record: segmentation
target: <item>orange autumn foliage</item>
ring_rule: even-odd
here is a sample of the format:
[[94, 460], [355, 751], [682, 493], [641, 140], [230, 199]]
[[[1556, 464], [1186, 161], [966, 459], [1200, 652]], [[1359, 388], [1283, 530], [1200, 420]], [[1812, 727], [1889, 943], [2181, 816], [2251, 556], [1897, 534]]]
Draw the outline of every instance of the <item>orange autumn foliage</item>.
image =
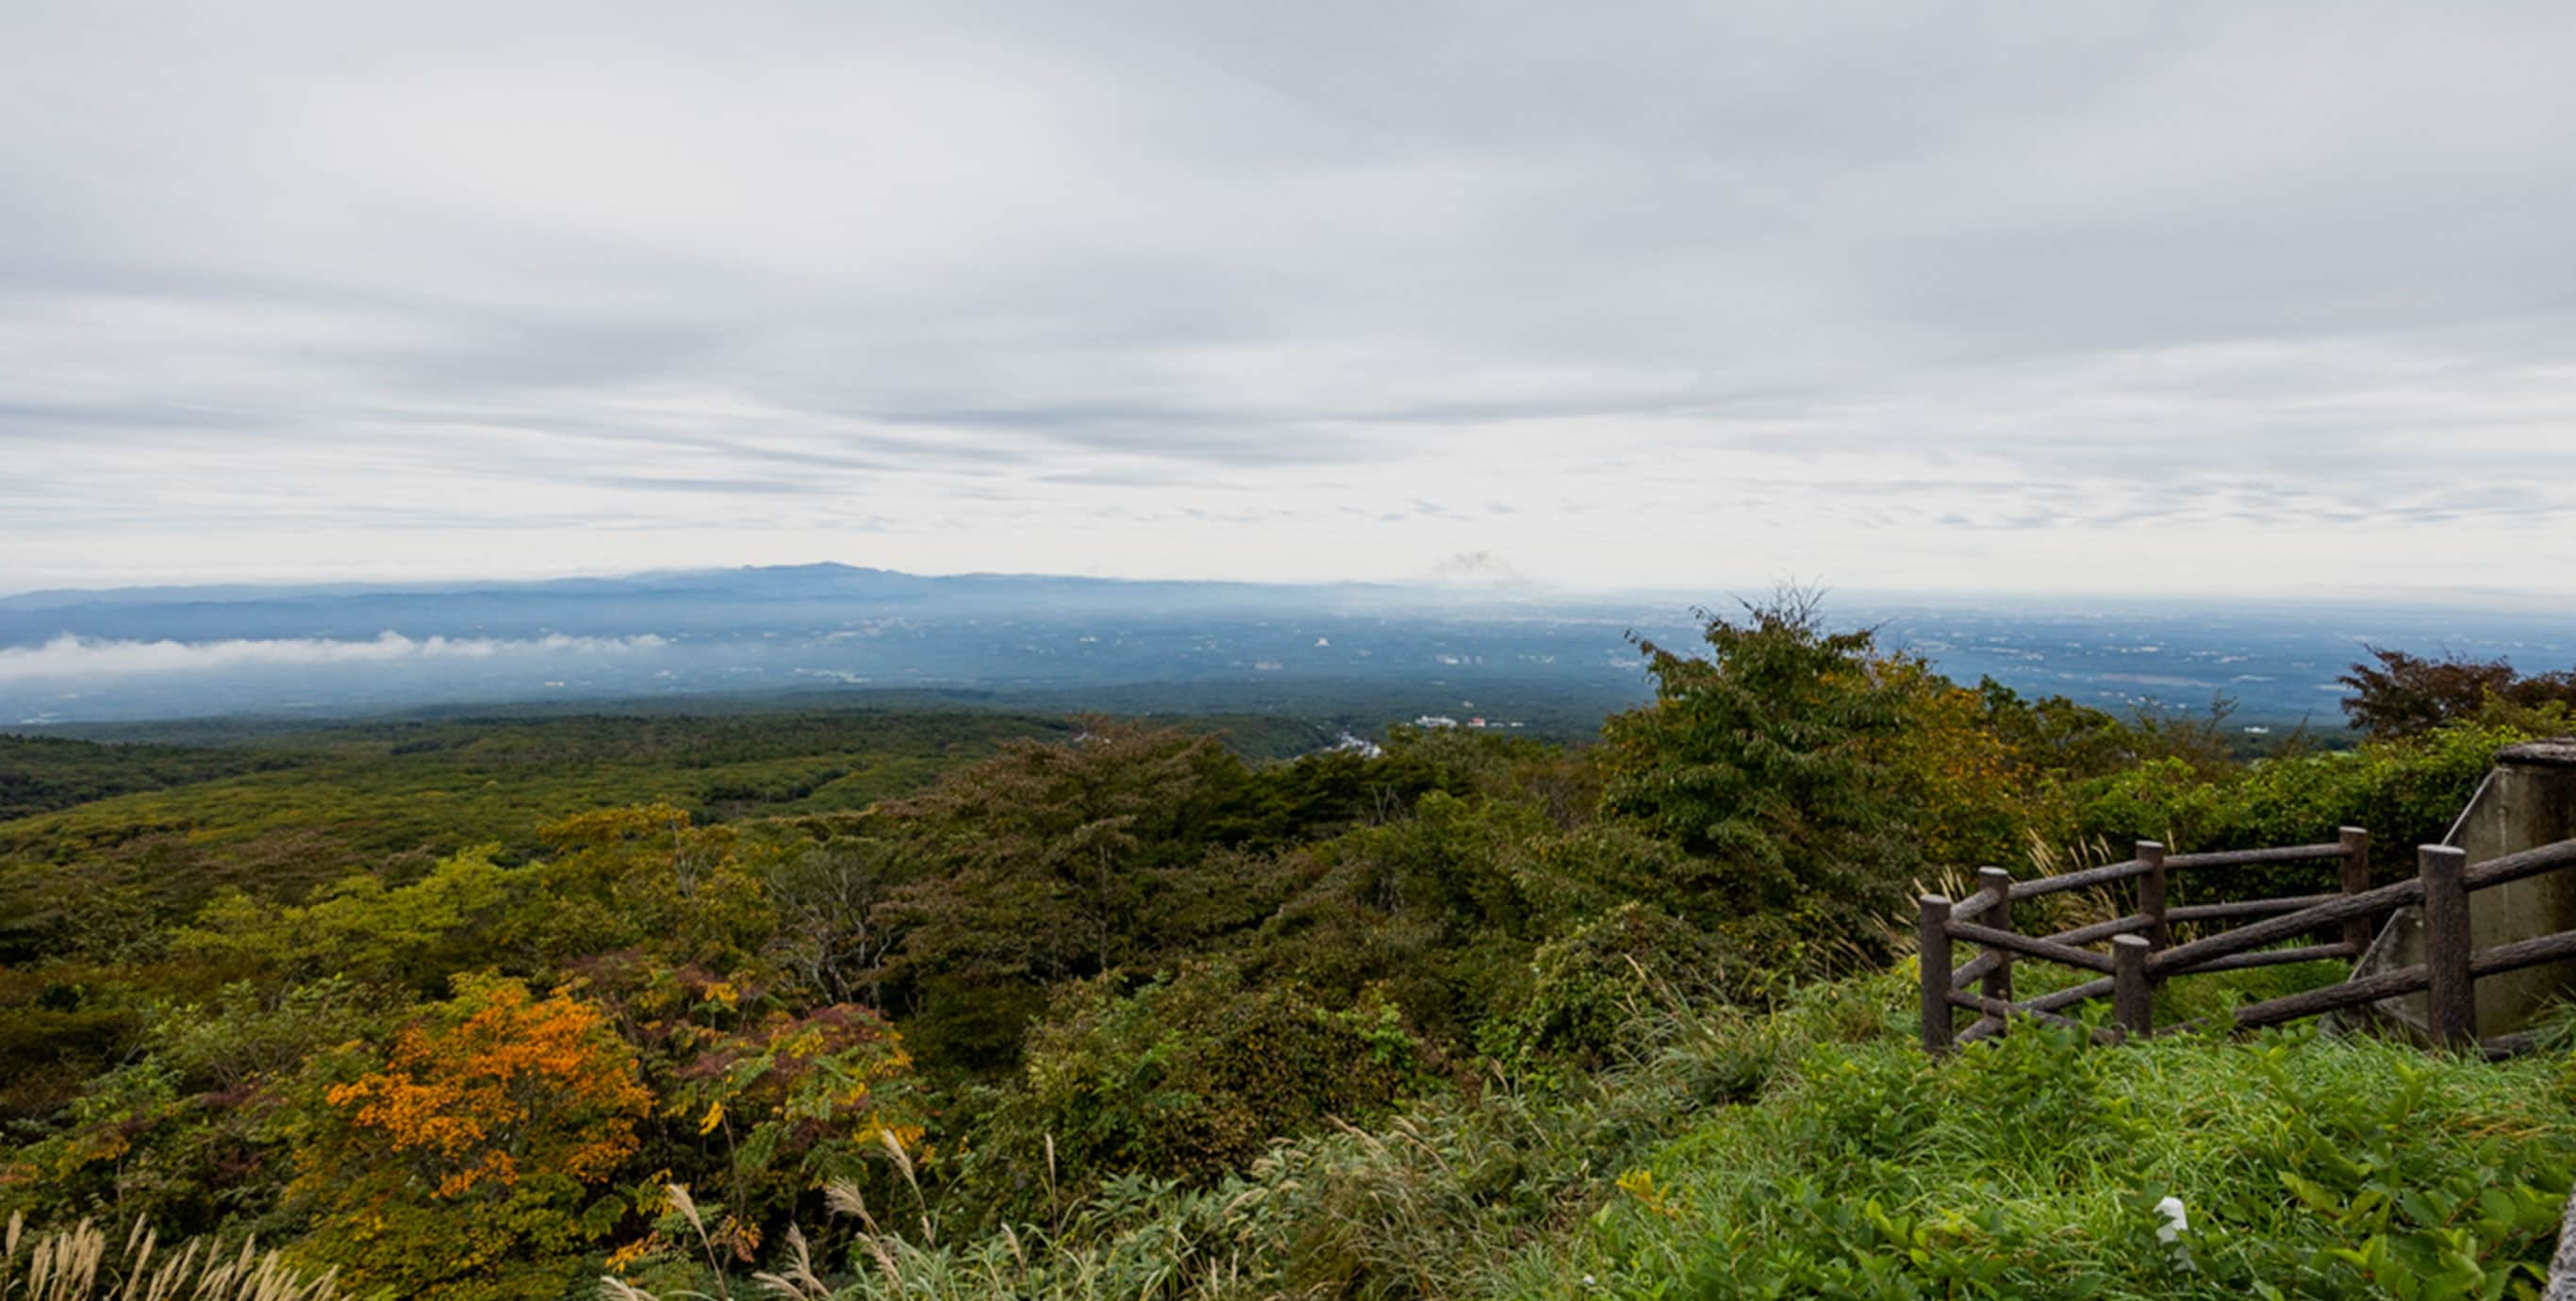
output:
[[[494, 984], [479, 1010], [440, 1032], [416, 1024], [399, 1032], [385, 1070], [328, 1089], [327, 1101], [350, 1112], [356, 1125], [381, 1131], [393, 1151], [433, 1153], [447, 1167], [438, 1184], [439, 1196], [454, 1197], [487, 1180], [515, 1184], [523, 1161], [532, 1158], [585, 1183], [603, 1179], [636, 1145], [631, 1121], [649, 1113], [651, 1099], [631, 1070], [602, 1069], [601, 1014], [593, 1005], [559, 996], [537, 1003], [516, 983]], [[522, 1155], [505, 1146], [548, 1129], [540, 1120], [578, 1114], [585, 1119], [569, 1133], [546, 1134], [547, 1143]]]
[[322, 1090], [323, 1114], [301, 1156], [299, 1188], [317, 1211], [314, 1254], [349, 1271], [357, 1282], [397, 1285], [406, 1295], [495, 1296], [484, 1284], [530, 1254], [551, 1255], [600, 1235], [623, 1211], [593, 1194], [637, 1148], [636, 1125], [653, 1107], [631, 1047], [611, 1031], [597, 1005], [559, 993], [539, 1000], [516, 980], [459, 978], [456, 997], [434, 1014], [399, 1031], [377, 1064]]

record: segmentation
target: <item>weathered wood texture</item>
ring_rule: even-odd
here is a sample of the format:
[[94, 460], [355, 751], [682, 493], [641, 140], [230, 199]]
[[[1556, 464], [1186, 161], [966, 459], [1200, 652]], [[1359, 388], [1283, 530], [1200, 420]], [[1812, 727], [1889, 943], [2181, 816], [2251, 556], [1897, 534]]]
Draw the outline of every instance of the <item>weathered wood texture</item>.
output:
[[2187, 974], [2201, 974], [2330, 959], [2351, 960], [2359, 953], [2343, 943], [2280, 949], [2257, 950], [2216, 959], [2193, 968]]
[[2421, 991], [2426, 983], [2424, 968], [2419, 965], [2237, 1008], [2231, 1020], [2239, 1028], [2253, 1028], [2284, 1023]]
[[2015, 901], [2059, 892], [2107, 884], [2139, 875], [2147, 870], [2146, 865], [2135, 861], [2108, 865], [2059, 876], [2014, 883], [2009, 896]]
[[[2340, 894], [2314, 894], [2201, 905], [2189, 905], [2170, 908], [2166, 913], [2167, 922], [2175, 923], [2273, 916], [2299, 911], [2341, 898]], [[2360, 924], [2367, 930], [2367, 921]]]
[[[2001, 868], [1980, 868], [1972, 909], [1937, 895], [1921, 896], [1923, 1041], [1930, 1053], [2006, 1032], [2015, 1016], [2073, 1025], [2060, 1010], [2109, 995], [2115, 1026], [2095, 1033], [2101, 1039], [2198, 1029], [2198, 1023], [2155, 1029], [2152, 994], [2171, 977], [2311, 961], [2355, 959], [2369, 947], [2376, 919], [2401, 907], [2422, 906], [2424, 963], [2235, 1009], [2224, 1024], [2240, 1029], [2274, 1025], [2420, 992], [2426, 994], [2430, 1034], [2445, 1047], [2509, 1052], [2508, 1036], [2482, 1044], [2477, 1038], [2472, 994], [2475, 979], [2576, 958], [2576, 930], [2474, 950], [2469, 925], [2471, 895], [2482, 889], [2576, 865], [2576, 838], [2466, 866], [2462, 850], [2423, 845], [2416, 877], [2374, 888], [2369, 885], [2369, 836], [2360, 828], [2344, 827], [2334, 843], [2197, 855], [2168, 855], [2157, 842], [2139, 842], [2133, 861], [2032, 881], [2015, 881]], [[2337, 860], [2339, 892], [2169, 908], [2164, 890], [2170, 869], [2318, 860]], [[2044, 936], [2021, 933], [2012, 902], [2139, 877], [2137, 912]], [[2097, 973], [2102, 977], [2024, 1001], [2013, 999], [2015, 958], [2034, 958]], [[2172, 925], [2241, 919], [2259, 919], [2182, 945], [2162, 946]], [[1949, 946], [1956, 941], [1982, 945], [1985, 952], [1954, 967]], [[1980, 1013], [1968, 1030], [1954, 1031], [1954, 1008]], [[2334, 942], [2273, 947], [2320, 932], [2338, 937]], [[2109, 955], [2080, 946], [2111, 940]]]
[[[1955, 923], [1981, 920], [1989, 910], [2000, 904], [2009, 903], [2007, 896], [1982, 889], [1954, 902], [1951, 915]], [[1982, 881], [1983, 868], [1979, 874]]]
[[2465, 870], [2466, 887], [2473, 891], [2576, 865], [2576, 838], [2493, 858]]
[[2233, 851], [2226, 851], [2170, 856], [2164, 861], [2167, 868], [2178, 869], [2255, 865], [2309, 861], [2339, 857], [2343, 847], [2338, 841], [2308, 845]]
[[2464, 878], [2465, 852], [2448, 846], [2424, 846], [2419, 849], [2419, 879], [2423, 886], [2422, 930], [2427, 980], [2427, 1025], [2434, 1042], [2445, 1047], [2465, 1047], [2475, 1039], [2473, 982], [2470, 970], [2472, 947], [2468, 892]]
[[2560, 932], [2499, 945], [2472, 955], [2469, 972], [2473, 978], [2498, 974], [2576, 957], [2576, 932]]
[[1964, 989], [1979, 983], [1984, 977], [2005, 961], [2005, 954], [1989, 949], [1966, 963], [1955, 966], [1952, 975], [1952, 989]]
[[2027, 936], [1975, 924], [1954, 924], [1946, 927], [1947, 934], [1952, 938], [2023, 955], [2043, 958], [2063, 964], [2105, 973], [2111, 970], [2110, 959], [2093, 951], [2034, 936]]
[[[1988, 922], [1996, 930], [2013, 932], [2012, 906], [2009, 897], [2011, 874], [2002, 868], [1988, 867], [1979, 869], [1980, 893], [1992, 896], [1998, 901], [1988, 914]], [[1986, 999], [2009, 1007], [2013, 1002], [2013, 972], [2010, 952], [1993, 952], [1998, 960], [1991, 969], [1982, 975], [1981, 992]]]
[[[2339, 867], [2341, 893], [2349, 897], [2369, 890], [2369, 834], [2365, 828], [2347, 826], [2339, 829], [2338, 843], [2342, 852]], [[2342, 923], [2342, 939], [2357, 955], [2367, 950], [2373, 931], [2371, 919], [2362, 916], [2346, 917]]]
[[2270, 945], [2311, 932], [2328, 923], [2389, 912], [2421, 901], [2423, 886], [2420, 879], [2411, 879], [2353, 895], [2339, 896], [2334, 900], [2300, 912], [2269, 919], [2180, 945], [2155, 955], [2155, 964], [2161, 972], [2179, 972], [2203, 961]]
[[1949, 1052], [1952, 1046], [1952, 1019], [1948, 999], [1951, 991], [1950, 902], [1946, 897], [1926, 894], [1919, 898], [1920, 983], [1922, 1000], [1921, 1043], [1926, 1052], [1936, 1056]]
[[2159, 950], [2170, 946], [2167, 912], [2167, 871], [2165, 846], [2159, 842], [2142, 840], [2135, 843], [2134, 859], [2147, 869], [2139, 878], [2137, 912], [2146, 919], [2144, 934], [2151, 950]]
[[2146, 922], [2145, 914], [2133, 913], [2120, 917], [2043, 937], [2059, 943], [2078, 945], [2097, 942], [2116, 934], [2137, 932]]
[[2152, 1030], [2152, 983], [2147, 965], [2153, 947], [2144, 936], [2122, 935], [2113, 938], [2114, 1019], [2125, 1033], [2144, 1036]]

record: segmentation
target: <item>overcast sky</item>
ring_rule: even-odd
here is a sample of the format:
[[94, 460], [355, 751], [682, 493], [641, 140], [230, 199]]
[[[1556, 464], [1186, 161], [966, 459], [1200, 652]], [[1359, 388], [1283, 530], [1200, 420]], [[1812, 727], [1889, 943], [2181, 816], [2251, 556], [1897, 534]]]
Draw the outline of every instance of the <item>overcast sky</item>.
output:
[[149, 5], [11, 2], [0, 40], [0, 589], [268, 577], [526, 575], [827, 559], [932, 572], [987, 569], [1178, 577], [1397, 580], [1479, 570], [1568, 586], [1698, 588], [1799, 576], [1847, 587], [2153, 592], [2488, 588], [2576, 592], [2576, 4], [1936, 5], [866, 4]]

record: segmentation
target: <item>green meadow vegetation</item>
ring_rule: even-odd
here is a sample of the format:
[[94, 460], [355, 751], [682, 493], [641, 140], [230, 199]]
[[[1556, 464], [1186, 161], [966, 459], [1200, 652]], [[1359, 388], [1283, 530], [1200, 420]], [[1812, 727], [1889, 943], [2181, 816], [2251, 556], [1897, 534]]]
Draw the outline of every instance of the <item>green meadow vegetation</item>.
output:
[[[1155, 722], [934, 708], [471, 717], [209, 732], [182, 746], [0, 737], [0, 1300], [102, 1296], [535, 1298], [1186, 1297], [2495, 1297], [2535, 1295], [2576, 1165], [2576, 1038], [2501, 1065], [2313, 1029], [2094, 1048], [2075, 1032], [2030, 1028], [1934, 1062], [1915, 1049], [1909, 898], [1988, 862], [2037, 873], [2111, 860], [2148, 836], [2184, 852], [2314, 840], [2365, 824], [2392, 880], [2448, 825], [2499, 744], [2567, 727], [2567, 701], [2460, 665], [2382, 656], [2353, 682], [2361, 745], [2329, 751], [2295, 735], [2251, 760], [2217, 719], [2128, 718], [1941, 676], [1794, 596], [1708, 620], [1701, 646], [1643, 647], [1656, 695], [1577, 746], [1469, 729], [1390, 727], [1383, 753], [1313, 752], [1330, 735], [1276, 716]], [[2159, 1016], [2191, 1017], [2338, 977], [2318, 963], [2177, 981]], [[2185, 880], [2188, 902], [2330, 887], [2303, 868], [2253, 868]], [[2052, 896], [2043, 922], [2114, 916], [2119, 899]]]

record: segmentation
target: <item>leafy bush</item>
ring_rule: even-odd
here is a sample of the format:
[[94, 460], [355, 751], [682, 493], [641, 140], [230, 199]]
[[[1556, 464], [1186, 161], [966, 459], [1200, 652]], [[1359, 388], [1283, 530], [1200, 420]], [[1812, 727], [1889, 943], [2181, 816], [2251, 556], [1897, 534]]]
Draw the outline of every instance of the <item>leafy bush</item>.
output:
[[785, 1222], [797, 1209], [820, 1207], [819, 1198], [806, 1197], [834, 1181], [862, 1181], [894, 1151], [932, 1159], [910, 1073], [912, 1062], [893, 1029], [869, 1009], [844, 1005], [815, 1009], [799, 1016], [779, 1011], [705, 1043], [697, 1057], [682, 1068], [668, 1102], [701, 1138], [722, 1143], [726, 1217], [717, 1234], [747, 1252], [760, 1241], [761, 1225]]
[[2523, 675], [2505, 660], [2475, 661], [2454, 654], [2437, 660], [2379, 647], [2366, 647], [2375, 664], [2358, 662], [2336, 680], [2353, 690], [2343, 701], [2343, 710], [2356, 728], [2373, 736], [2386, 738], [2411, 736], [2497, 711], [2536, 713], [2553, 710], [2561, 721], [2576, 704], [2576, 669]]
[[1883, 743], [1905, 727], [1905, 692], [1874, 662], [1871, 632], [1827, 633], [1814, 600], [1793, 592], [1767, 606], [1748, 606], [1744, 623], [1711, 615], [1703, 631], [1708, 657], [1685, 657], [1641, 641], [1656, 688], [1655, 702], [1604, 722], [1604, 813], [1634, 820], [1691, 852], [1722, 865], [1734, 909], [1790, 916], [1803, 933], [1865, 943], [1877, 937], [1866, 921], [1883, 913], [1919, 864], [1885, 761]]
[[460, 976], [454, 999], [400, 1030], [382, 1052], [360, 1046], [318, 1062], [313, 1085], [319, 1095], [296, 1153], [299, 1175], [293, 1191], [312, 1216], [313, 1229], [295, 1248], [297, 1255], [340, 1267], [361, 1286], [390, 1285], [406, 1296], [490, 1299], [559, 1296], [567, 1252], [604, 1236], [626, 1216], [627, 1204], [604, 1186], [636, 1147], [635, 1126], [653, 1102], [638, 1080], [633, 1050], [607, 1028], [596, 1005], [559, 995], [538, 1000], [516, 981]]
[[[2385, 880], [2414, 873], [2415, 846], [2441, 840], [2502, 746], [2524, 738], [2517, 731], [2456, 723], [2417, 737], [2368, 744], [2354, 751], [2314, 753], [2259, 762], [2219, 779], [2203, 778], [2178, 759], [2159, 760], [2088, 784], [2080, 792], [2077, 817], [2083, 835], [2123, 847], [2135, 839], [2159, 839], [2176, 853], [2330, 841], [2339, 825], [2362, 825], [2372, 832], [2375, 872]], [[2231, 870], [2204, 878], [2209, 889], [2248, 894], [2289, 894], [2332, 888], [2334, 867], [2327, 865]]]
[[108, 1216], [197, 1234], [246, 1223], [290, 1227], [275, 1211], [292, 1138], [285, 1094], [311, 1055], [372, 1031], [379, 1015], [375, 1000], [354, 983], [335, 979], [267, 993], [243, 982], [225, 987], [206, 1003], [162, 1003], [148, 1008], [139, 1056], [95, 1078], [62, 1114], [54, 1131], [0, 1161], [0, 1204], [16, 1204], [59, 1222], [80, 1215]]
[[[1274, 1139], [1318, 1128], [1328, 1117], [1355, 1122], [1371, 1120], [1424, 1081], [1425, 1051], [1391, 1004], [1370, 998], [1341, 1011], [1316, 1002], [1294, 986], [1251, 987], [1231, 965], [1204, 965], [1120, 994], [1105, 980], [1077, 983], [1060, 996], [1048, 1020], [1033, 1030], [1022, 1079], [973, 1140], [965, 1181], [1048, 1166], [1049, 1197], [1087, 1190], [1116, 1172], [1199, 1183], [1250, 1164]], [[1023, 1201], [1035, 1182], [1020, 1178]]]
[[1529, 988], [1517, 1008], [1486, 1023], [1479, 1033], [1479, 1048], [1501, 1068], [1513, 1074], [1562, 1079], [1566, 1072], [1596, 1069], [1618, 1056], [1620, 1032], [1659, 1006], [1683, 1002], [1703, 1004], [1723, 997], [1745, 1002], [1769, 991], [1774, 979], [1768, 969], [1731, 952], [1721, 938], [1645, 905], [1629, 902], [1539, 948], [1530, 965]]

